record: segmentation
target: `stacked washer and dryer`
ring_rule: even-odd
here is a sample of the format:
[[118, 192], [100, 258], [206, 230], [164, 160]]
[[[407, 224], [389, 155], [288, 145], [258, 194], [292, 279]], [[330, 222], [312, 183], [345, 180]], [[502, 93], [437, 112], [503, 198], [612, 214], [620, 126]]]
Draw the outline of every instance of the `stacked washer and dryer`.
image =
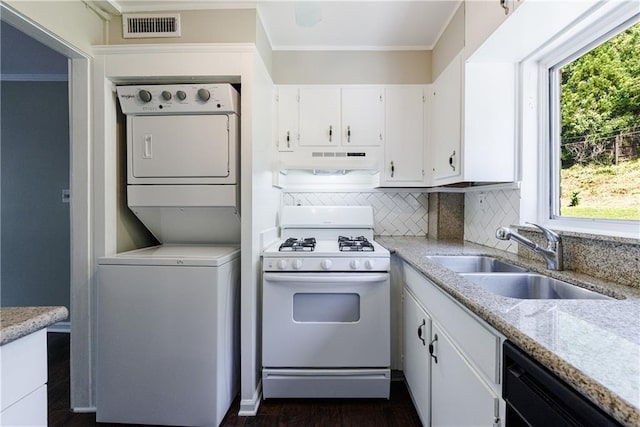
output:
[[118, 100], [127, 120], [127, 205], [161, 243], [157, 246], [100, 258], [97, 296], [96, 417], [99, 422], [194, 426], [217, 426], [225, 415], [239, 388], [239, 321], [240, 235], [239, 190], [239, 94], [230, 84], [185, 84], [181, 85], [126, 85], [117, 87]]

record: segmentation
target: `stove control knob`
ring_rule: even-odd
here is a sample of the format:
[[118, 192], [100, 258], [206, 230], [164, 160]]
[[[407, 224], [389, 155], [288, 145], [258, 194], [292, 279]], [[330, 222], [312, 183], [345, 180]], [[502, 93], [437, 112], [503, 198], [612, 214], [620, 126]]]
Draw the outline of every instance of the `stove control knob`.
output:
[[360, 268], [360, 261], [358, 260], [352, 260], [350, 263], [350, 267], [355, 270], [358, 270], [356, 269]]
[[370, 270], [373, 269], [373, 261], [371, 260], [366, 260], [365, 263], [365, 268]]
[[292, 261], [292, 265], [293, 269], [298, 270], [300, 270], [301, 269], [303, 264], [302, 260], [298, 259]]
[[171, 92], [165, 90], [165, 91], [161, 92], [163, 93], [161, 94], [163, 99], [169, 101], [167, 100], [171, 100], [172, 96]]
[[332, 261], [328, 259], [325, 259], [321, 261], [321, 268], [325, 270], [329, 270], [330, 269], [332, 265]]
[[147, 90], [140, 90], [138, 93], [139, 98], [145, 103], [147, 103], [151, 101], [152, 97], [151, 93]]
[[283, 270], [285, 270], [287, 268], [287, 264], [286, 260], [279, 260], [277, 263], [277, 265], [278, 269]]
[[180, 90], [176, 92], [176, 97], [177, 95], [178, 99], [184, 101], [186, 98], [187, 97], [186, 92]]
[[197, 91], [197, 94], [199, 98], [199, 99], [205, 102], [209, 100], [210, 98], [210, 94], [209, 90], [202, 88]]

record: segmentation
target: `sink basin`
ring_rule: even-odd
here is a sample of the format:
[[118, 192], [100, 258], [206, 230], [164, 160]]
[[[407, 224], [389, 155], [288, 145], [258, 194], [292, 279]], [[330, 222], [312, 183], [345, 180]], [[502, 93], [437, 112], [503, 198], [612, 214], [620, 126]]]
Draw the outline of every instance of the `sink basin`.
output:
[[585, 289], [578, 286], [539, 274], [529, 273], [510, 273], [492, 274], [462, 274], [466, 279], [495, 294], [507, 297], [519, 299], [597, 299], [610, 300], [611, 298], [602, 294]]
[[496, 273], [509, 272], [524, 272], [527, 270], [497, 259], [485, 256], [472, 256], [452, 255], [450, 256], [427, 256], [427, 258], [457, 273], [471, 273], [492, 272]]

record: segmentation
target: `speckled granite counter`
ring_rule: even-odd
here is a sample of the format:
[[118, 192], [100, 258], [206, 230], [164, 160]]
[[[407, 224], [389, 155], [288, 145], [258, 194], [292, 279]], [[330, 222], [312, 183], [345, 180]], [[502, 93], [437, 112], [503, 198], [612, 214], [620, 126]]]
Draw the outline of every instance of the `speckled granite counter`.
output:
[[52, 306], [46, 306], [42, 307], [4, 307], [0, 308], [0, 346], [8, 343], [67, 318], [68, 314], [68, 310], [64, 307]]
[[[557, 272], [546, 270], [543, 264], [509, 253], [470, 243], [444, 242], [419, 238], [377, 237], [376, 240], [420, 271], [453, 297], [480, 317], [623, 424], [630, 426], [640, 426], [640, 290], [607, 282], [567, 271]], [[506, 260], [514, 264], [618, 298], [610, 300], [521, 300], [497, 296], [468, 281], [461, 276], [427, 259], [425, 255], [442, 255], [485, 254]]]

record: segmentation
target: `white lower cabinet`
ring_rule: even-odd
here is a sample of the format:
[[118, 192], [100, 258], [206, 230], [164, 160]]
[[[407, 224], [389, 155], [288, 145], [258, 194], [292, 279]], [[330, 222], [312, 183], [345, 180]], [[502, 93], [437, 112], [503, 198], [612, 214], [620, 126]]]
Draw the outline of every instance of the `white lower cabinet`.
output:
[[422, 423], [426, 426], [501, 426], [504, 418], [504, 403], [501, 399], [500, 368], [500, 343], [503, 337], [496, 331], [453, 299], [414, 268], [404, 262], [403, 267], [404, 290], [403, 319], [403, 368], [406, 381]]
[[496, 421], [496, 413], [499, 406], [499, 399], [494, 390], [483, 381], [474, 368], [470, 366], [465, 357], [457, 350], [455, 345], [439, 325], [434, 324], [432, 329], [434, 344], [434, 356], [431, 374], [432, 396], [432, 411], [431, 425], [435, 427], [446, 426], [492, 426]]
[[47, 426], [47, 338], [46, 329], [42, 329], [0, 347], [0, 426]]
[[405, 378], [410, 390], [416, 409], [421, 420], [424, 425], [429, 425], [430, 419], [430, 385], [429, 381], [430, 365], [430, 356], [428, 351], [431, 334], [431, 319], [410, 291], [405, 287], [403, 297], [403, 337], [404, 347], [403, 356]]

